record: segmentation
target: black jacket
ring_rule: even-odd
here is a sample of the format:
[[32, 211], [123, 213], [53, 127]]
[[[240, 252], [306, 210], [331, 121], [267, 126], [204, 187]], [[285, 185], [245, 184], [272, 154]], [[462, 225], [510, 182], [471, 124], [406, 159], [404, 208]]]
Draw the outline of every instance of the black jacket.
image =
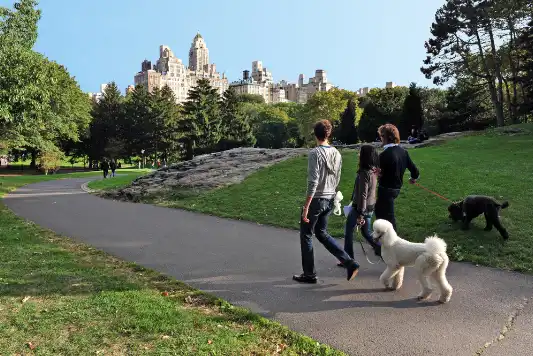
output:
[[378, 185], [385, 188], [396, 189], [400, 189], [403, 184], [403, 177], [406, 169], [409, 170], [413, 179], [418, 179], [420, 174], [418, 169], [411, 159], [407, 151], [399, 145], [396, 146], [388, 147], [379, 156], [381, 172]]

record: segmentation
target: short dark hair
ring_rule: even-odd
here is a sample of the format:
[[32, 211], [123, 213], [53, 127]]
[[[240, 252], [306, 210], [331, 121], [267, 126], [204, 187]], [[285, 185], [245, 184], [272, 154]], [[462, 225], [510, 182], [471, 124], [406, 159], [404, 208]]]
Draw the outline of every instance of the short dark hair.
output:
[[366, 144], [361, 146], [359, 154], [359, 170], [368, 170], [379, 167], [379, 157], [376, 148], [372, 145]]
[[332, 130], [332, 125], [330, 121], [325, 119], [325, 120], [318, 121], [314, 126], [314, 133], [317, 139], [321, 140], [322, 141], [327, 139], [331, 136]]
[[400, 143], [400, 135], [398, 130], [396, 126], [392, 124], [386, 124], [379, 127], [378, 130], [379, 135], [384, 138], [387, 143], [391, 143], [398, 144]]

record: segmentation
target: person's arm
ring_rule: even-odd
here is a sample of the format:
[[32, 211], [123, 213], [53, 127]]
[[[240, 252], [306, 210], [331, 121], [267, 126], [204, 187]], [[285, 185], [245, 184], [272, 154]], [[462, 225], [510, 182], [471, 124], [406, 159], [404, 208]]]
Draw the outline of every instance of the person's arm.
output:
[[411, 173], [410, 182], [413, 183], [417, 181], [415, 180], [418, 180], [420, 176], [419, 170], [418, 169], [411, 159], [409, 153], [405, 149], [407, 168]]
[[355, 205], [357, 209], [358, 216], [363, 216], [366, 211], [367, 205], [368, 192], [370, 183], [370, 174], [367, 172], [363, 172], [359, 174], [358, 185], [358, 191], [360, 192], [359, 196], [355, 197]]
[[341, 180], [342, 166], [342, 155], [337, 150], [337, 153], [339, 161], [338, 172], [336, 178], [336, 193], [339, 189], [340, 181]]
[[307, 187], [306, 200], [303, 207], [302, 218], [305, 222], [310, 222], [307, 218], [308, 210], [317, 188], [319, 181], [319, 169], [318, 156], [315, 150], [314, 150], [309, 153], [308, 162], [308, 172]]

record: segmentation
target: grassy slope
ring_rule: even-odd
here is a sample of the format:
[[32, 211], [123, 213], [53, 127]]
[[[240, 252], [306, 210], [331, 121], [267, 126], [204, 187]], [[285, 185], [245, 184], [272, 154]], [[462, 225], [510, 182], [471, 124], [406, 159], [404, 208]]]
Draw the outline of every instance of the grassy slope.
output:
[[[453, 259], [469, 261], [491, 266], [533, 273], [533, 227], [530, 204], [533, 200], [533, 135], [500, 135], [490, 131], [484, 135], [477, 135], [451, 141], [441, 146], [412, 150], [411, 155], [421, 171], [421, 184], [453, 200], [457, 200], [469, 194], [485, 194], [510, 201], [510, 207], [502, 212], [502, 222], [509, 229], [510, 240], [504, 244], [496, 230], [488, 233], [483, 231], [484, 221], [482, 217], [474, 221], [470, 231], [462, 231], [448, 219], [447, 208], [448, 203], [415, 186], [405, 185], [396, 205], [399, 232], [403, 237], [415, 241], [422, 241], [424, 237], [435, 232], [449, 243], [449, 253]], [[178, 200], [160, 199], [158, 204], [189, 209], [226, 217], [248, 220], [290, 228], [298, 228], [299, 212], [305, 192], [306, 168], [306, 157], [300, 157], [258, 172], [240, 184], [217, 190], [195, 197]], [[356, 168], [356, 154], [348, 151], [343, 154], [344, 161], [341, 188], [345, 197], [350, 196]], [[344, 217], [332, 217], [330, 221], [331, 230], [335, 236], [342, 236]]]
[[114, 177], [107, 179], [96, 180], [88, 183], [88, 187], [95, 190], [111, 190], [119, 188], [130, 184], [133, 180], [146, 173], [150, 171], [148, 170], [142, 171], [129, 173], [125, 173], [119, 170], [116, 177]]
[[[116, 355], [133, 354], [218, 355], [239, 354], [270, 355], [279, 351], [284, 354], [340, 355], [340, 353], [249, 312], [192, 289], [181, 283], [156, 273], [116, 259], [89, 247], [42, 229], [17, 217], [0, 202], [0, 336], [0, 354], [30, 354], [32, 347], [39, 355]], [[63, 177], [58, 176], [43, 176], [0, 177], [0, 196], [23, 184]], [[75, 173], [64, 177], [81, 176]]]

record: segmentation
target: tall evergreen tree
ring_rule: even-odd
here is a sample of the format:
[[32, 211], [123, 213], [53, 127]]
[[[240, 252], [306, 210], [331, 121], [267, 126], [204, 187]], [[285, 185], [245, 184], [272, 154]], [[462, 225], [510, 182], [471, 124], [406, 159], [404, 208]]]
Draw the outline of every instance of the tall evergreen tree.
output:
[[121, 136], [121, 125], [124, 113], [123, 108], [123, 98], [116, 84], [112, 81], [106, 88], [100, 101], [94, 104], [92, 113], [93, 117], [93, 121], [90, 126], [90, 145], [91, 149], [89, 153], [90, 161], [99, 160], [103, 157], [108, 155], [115, 156], [120, 154], [117, 150]]
[[416, 85], [416, 83], [411, 83], [409, 89], [409, 93], [406, 98], [404, 102], [402, 114], [402, 124], [400, 128], [403, 134], [408, 135], [412, 126], [419, 130], [421, 129], [424, 123], [424, 115], [422, 105], [421, 95], [420, 90]]
[[158, 129], [158, 152], [160, 152], [160, 157], [166, 160], [172, 159], [177, 160], [181, 155], [181, 148], [179, 144], [180, 140], [183, 136], [180, 126], [180, 122], [182, 119], [182, 109], [181, 105], [176, 104], [176, 99], [171, 87], [165, 86], [160, 92], [160, 96], [156, 100], [158, 115], [163, 119], [158, 122], [157, 131]]
[[238, 96], [233, 88], [231, 87], [224, 92], [220, 106], [220, 112], [222, 121], [221, 126], [221, 135], [222, 137], [219, 146], [222, 150], [238, 147], [246, 147], [253, 146], [256, 141], [252, 131], [248, 116], [244, 114], [241, 103]]
[[212, 87], [207, 79], [200, 79], [195, 87], [189, 91], [188, 99], [184, 106], [184, 111], [185, 117], [182, 123], [182, 130], [185, 134], [183, 139], [186, 149], [186, 159], [192, 159], [196, 153], [205, 153], [213, 150], [220, 140], [221, 136], [221, 124], [219, 102], [220, 95], [216, 89]]
[[124, 123], [122, 127], [124, 137], [127, 144], [127, 151], [132, 155], [140, 155], [143, 150], [145, 155], [150, 155], [154, 153], [152, 142], [153, 129], [152, 124], [154, 120], [152, 113], [152, 96], [144, 86], [138, 85], [130, 94], [124, 104]]
[[356, 120], [356, 116], [357, 106], [356, 99], [351, 98], [348, 102], [346, 108], [341, 116], [340, 123], [336, 131], [335, 137], [340, 141], [345, 144], [352, 144], [357, 143], [358, 138], [357, 135]]

